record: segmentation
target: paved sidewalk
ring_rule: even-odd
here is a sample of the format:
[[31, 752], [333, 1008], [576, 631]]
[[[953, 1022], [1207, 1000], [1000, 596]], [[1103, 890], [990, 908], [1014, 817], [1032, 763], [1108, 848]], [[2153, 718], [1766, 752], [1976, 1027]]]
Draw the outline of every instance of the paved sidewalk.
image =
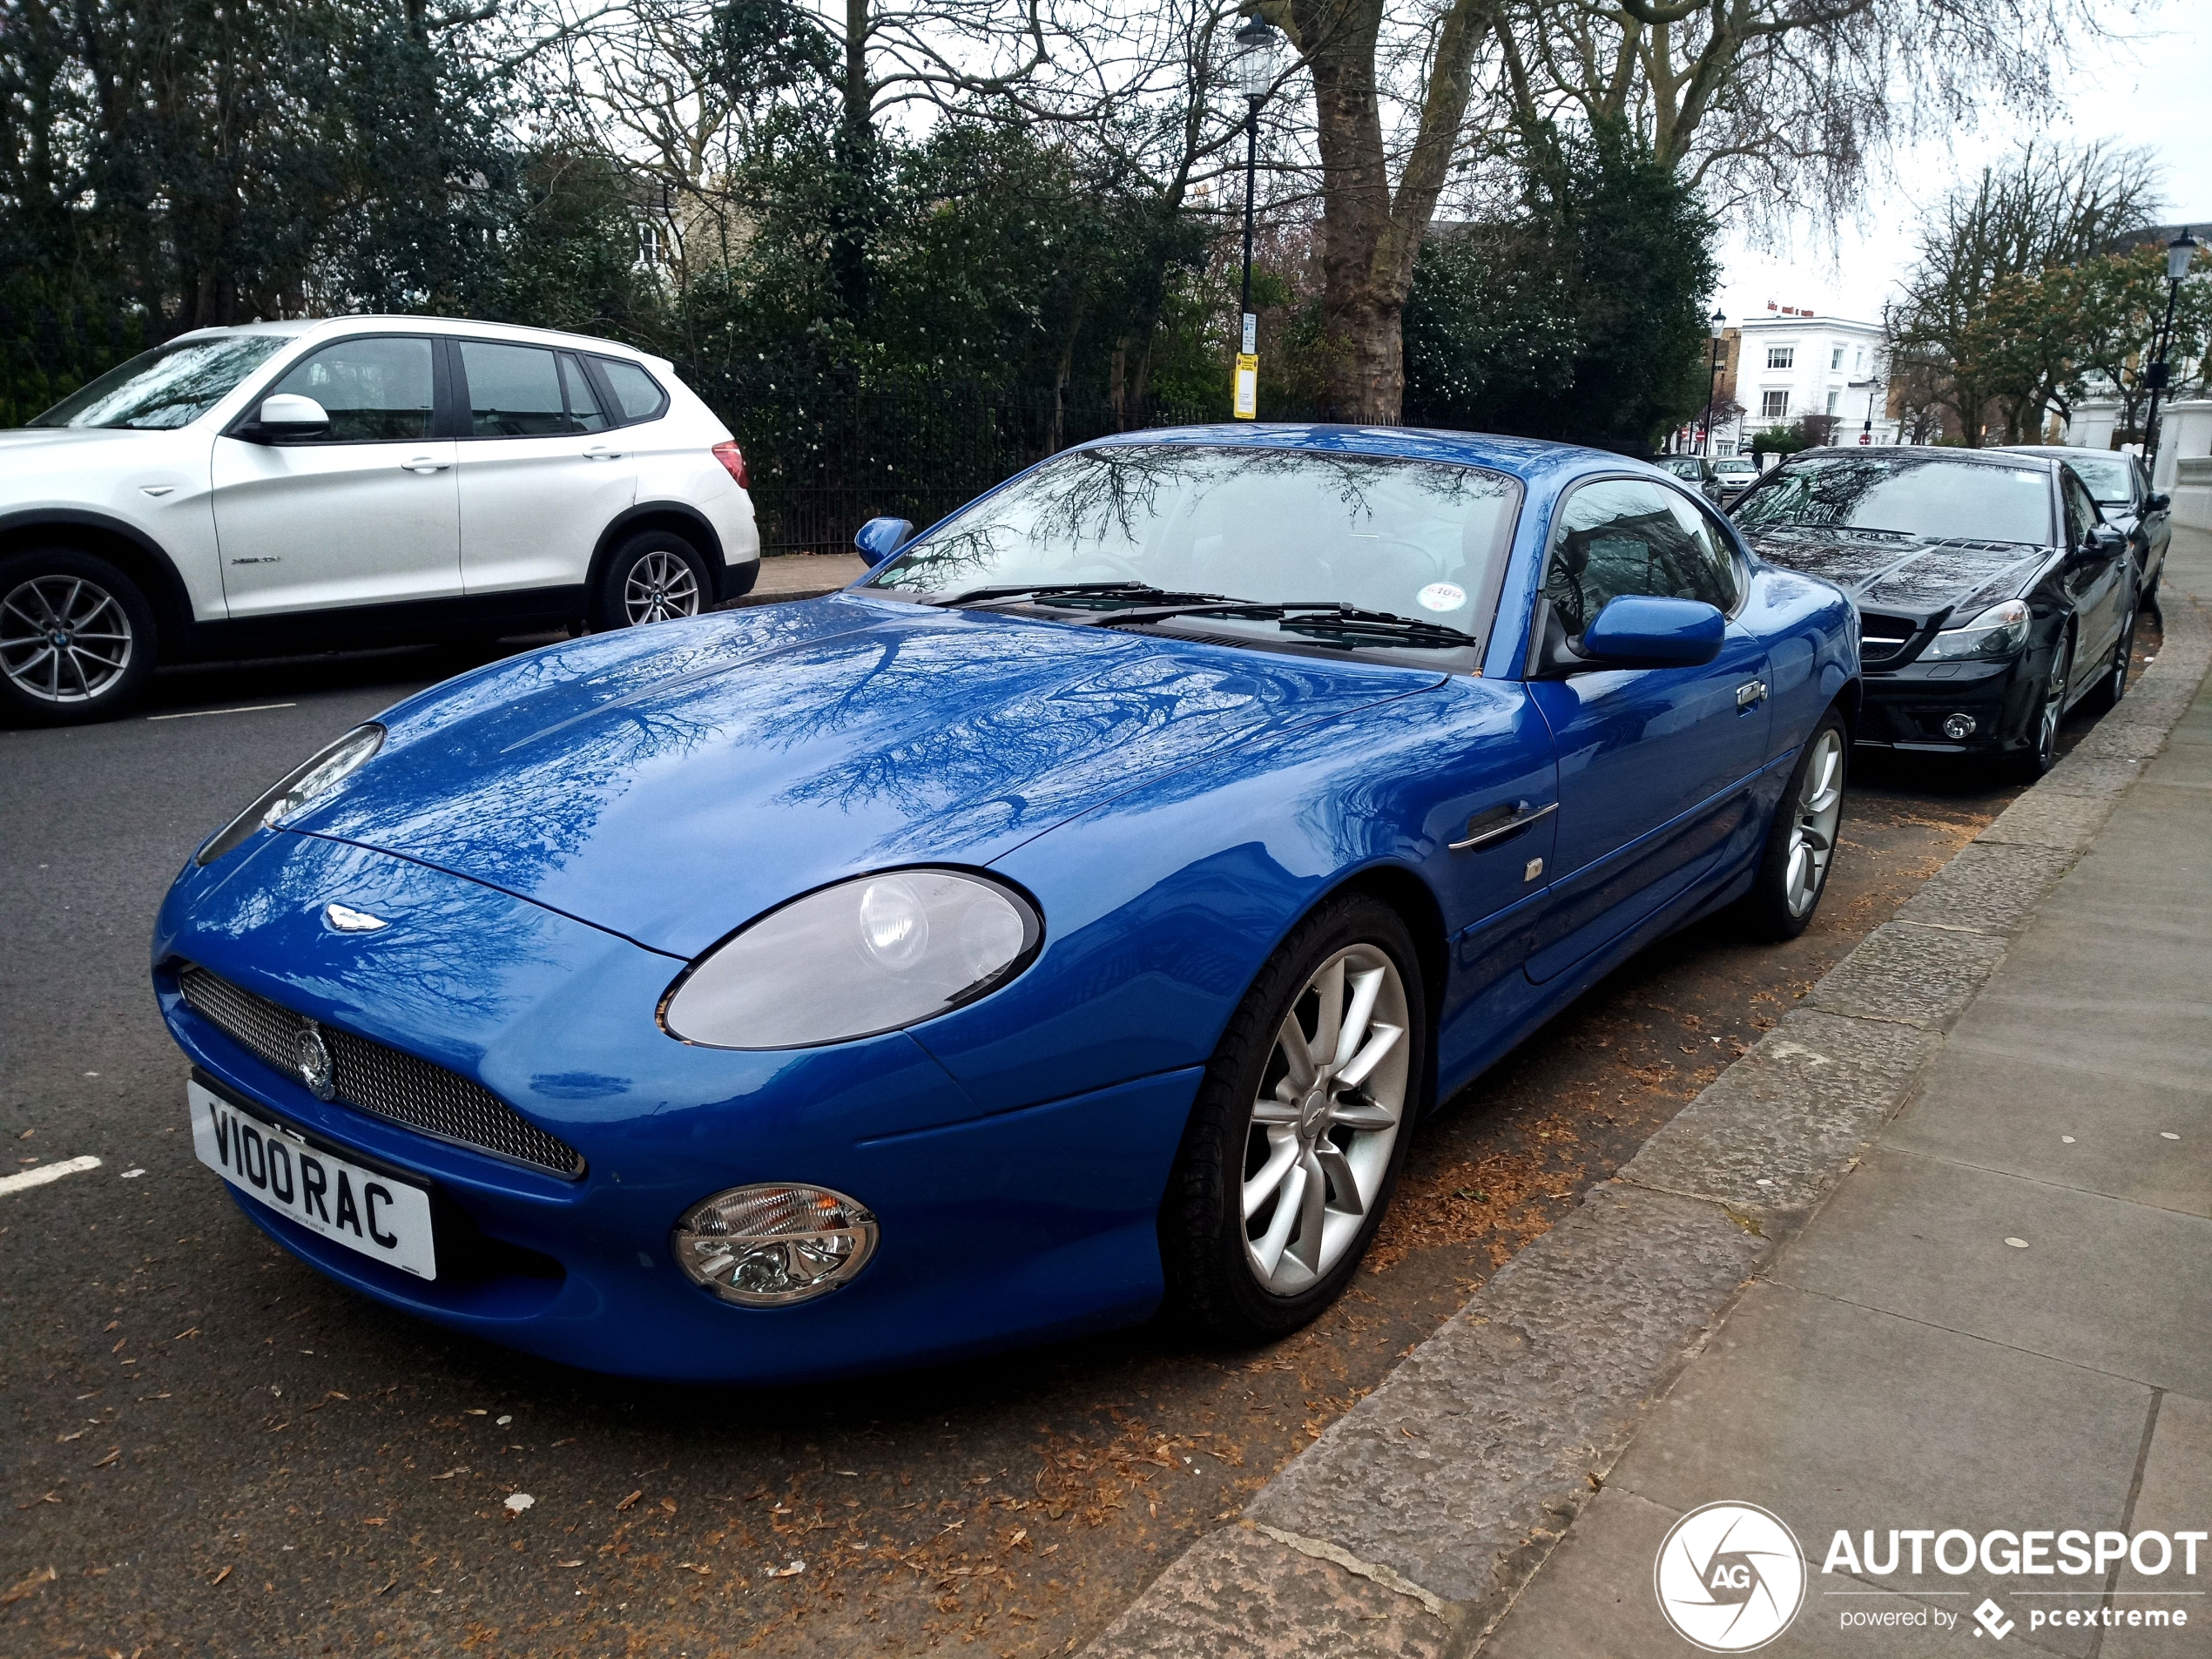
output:
[[[2081, 1577], [1869, 1575], [1818, 1571], [1835, 1531], [1873, 1532], [1884, 1554], [1890, 1528], [2183, 1530], [2212, 1527], [2212, 685], [2210, 682], [1951, 1032], [1912, 1101], [1798, 1237], [1764, 1268], [1480, 1651], [1496, 1659], [1683, 1654], [1688, 1646], [1660, 1622], [1652, 1575], [1662, 1539], [1682, 1512], [1716, 1500], [1741, 1500], [1775, 1511], [1794, 1529], [1811, 1568], [1804, 1608], [1772, 1654], [1908, 1654], [1954, 1649], [1975, 1631], [1971, 1610], [1991, 1596], [2015, 1624], [2006, 1647], [2081, 1656], [2212, 1654], [2212, 1550], [2194, 1578], [2169, 1571], [2153, 1596], [2132, 1569]], [[2096, 1608], [2115, 1589], [2115, 1607], [2190, 1610], [2188, 1629], [2030, 1628], [2033, 1611]], [[1846, 1609], [1939, 1608], [1959, 1628], [1841, 1629]], [[1865, 1595], [1876, 1588], [1918, 1590], [1918, 1602]], [[2212, 589], [2202, 568], [2184, 573], [2188, 587]]]
[[[1761, 1506], [1787, 1522], [1807, 1559], [1804, 1608], [1764, 1653], [1919, 1656], [1970, 1644], [2094, 1659], [2212, 1654], [2212, 1548], [2198, 1544], [2197, 1573], [2145, 1580], [2123, 1561], [2095, 1575], [2025, 1578], [1985, 1571], [1821, 1570], [1838, 1529], [1885, 1554], [1890, 1531], [2186, 1533], [2212, 1531], [2212, 626], [2192, 597], [2212, 596], [2212, 536], [2176, 531], [2160, 661], [2071, 753], [1850, 955], [1758, 1044], [1260, 1493], [1238, 1522], [1198, 1541], [1091, 1647], [1096, 1659], [1278, 1655], [1626, 1659], [1694, 1652], [1662, 1620], [1653, 1582], [1661, 1542], [1684, 1513], [1722, 1501]], [[2186, 1629], [2088, 1628], [2106, 1607], [2188, 1610]], [[1927, 1622], [1845, 1627], [1870, 1609]], [[1985, 1640], [1973, 1613], [1988, 1599], [2001, 1608]]]

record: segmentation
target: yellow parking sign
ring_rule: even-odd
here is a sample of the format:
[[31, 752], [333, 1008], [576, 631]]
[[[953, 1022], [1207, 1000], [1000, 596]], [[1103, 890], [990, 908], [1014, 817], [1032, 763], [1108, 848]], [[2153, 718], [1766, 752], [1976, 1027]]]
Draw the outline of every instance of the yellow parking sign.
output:
[[1255, 354], [1239, 354], [1236, 359], [1233, 412], [1235, 419], [1252, 420], [1257, 418], [1257, 388], [1258, 359]]

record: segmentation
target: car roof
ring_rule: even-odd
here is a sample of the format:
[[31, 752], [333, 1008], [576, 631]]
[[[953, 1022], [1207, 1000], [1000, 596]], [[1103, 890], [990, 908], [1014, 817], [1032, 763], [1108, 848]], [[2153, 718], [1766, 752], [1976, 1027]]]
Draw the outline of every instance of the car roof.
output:
[[1568, 467], [1579, 470], [1597, 464], [1677, 482], [1667, 470], [1635, 457], [1587, 447], [1534, 439], [1442, 429], [1325, 423], [1225, 422], [1215, 425], [1131, 430], [1095, 440], [1078, 448], [1091, 448], [1141, 444], [1205, 445], [1258, 449], [1288, 449], [1436, 462], [1484, 468], [1525, 481]]
[[2126, 461], [2133, 458], [2124, 452], [2085, 446], [2050, 445], [2012, 445], [1997, 447], [2004, 453], [2060, 457], [2081, 456]]
[[565, 347], [654, 362], [662, 361], [654, 354], [620, 342], [602, 338], [460, 317], [374, 314], [353, 314], [325, 319], [300, 319], [212, 327], [175, 337], [179, 340], [259, 334], [302, 338], [339, 337], [364, 333], [418, 333], [513, 340], [516, 342]]
[[2047, 449], [2037, 454], [2024, 448], [1990, 448], [1973, 449], [1952, 446], [1926, 445], [1914, 446], [1902, 445], [1844, 446], [1827, 446], [1800, 451], [1785, 458], [1781, 464], [1786, 466], [1834, 455], [1904, 455], [1993, 466], [2018, 466], [2017, 457], [2042, 460], [2053, 469], [2060, 463]]

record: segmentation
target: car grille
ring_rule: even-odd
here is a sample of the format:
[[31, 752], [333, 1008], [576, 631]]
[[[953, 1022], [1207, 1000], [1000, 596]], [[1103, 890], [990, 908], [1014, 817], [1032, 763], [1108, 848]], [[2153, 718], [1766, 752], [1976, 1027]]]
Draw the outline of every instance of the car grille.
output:
[[[584, 1174], [585, 1162], [578, 1151], [533, 1124], [480, 1084], [423, 1058], [327, 1025], [319, 1028], [330, 1055], [335, 1099], [412, 1130], [502, 1159], [575, 1179]], [[297, 1044], [308, 1020], [246, 990], [197, 965], [186, 965], [178, 977], [185, 1002], [242, 1046], [288, 1076], [296, 1076]]]
[[1860, 622], [1861, 664], [1869, 667], [1882, 665], [1898, 658], [1908, 648], [1919, 628], [1910, 618], [1862, 613]]

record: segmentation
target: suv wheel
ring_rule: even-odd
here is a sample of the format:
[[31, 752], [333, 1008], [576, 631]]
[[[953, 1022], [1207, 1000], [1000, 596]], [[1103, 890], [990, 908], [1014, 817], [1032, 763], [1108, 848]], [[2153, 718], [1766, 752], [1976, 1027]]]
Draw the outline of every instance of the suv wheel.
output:
[[44, 725], [71, 724], [108, 718], [136, 698], [152, 671], [157, 637], [152, 609], [137, 586], [115, 566], [97, 556], [63, 548], [46, 548], [0, 557], [0, 707], [20, 722]]
[[704, 561], [689, 543], [669, 532], [654, 530], [635, 536], [619, 546], [602, 577], [590, 617], [595, 630], [604, 631], [698, 615], [712, 607], [712, 586]]

